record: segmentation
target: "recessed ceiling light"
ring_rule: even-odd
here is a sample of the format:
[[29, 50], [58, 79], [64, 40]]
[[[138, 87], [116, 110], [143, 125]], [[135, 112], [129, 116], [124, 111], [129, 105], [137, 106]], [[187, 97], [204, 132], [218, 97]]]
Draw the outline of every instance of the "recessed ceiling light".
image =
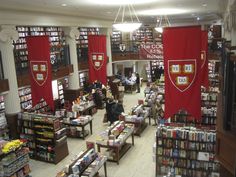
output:
[[208, 5], [205, 3], [203, 3], [202, 6], [205, 7]]
[[171, 8], [167, 9], [168, 8], [164, 9], [154, 9], [141, 11], [137, 14], [144, 15], [170, 15], [179, 14], [183, 14], [188, 12], [188, 10], [184, 9], [177, 9]]
[[110, 14], [111, 14], [111, 11], [108, 11], [105, 13]]
[[65, 3], [62, 4], [60, 5], [64, 7], [67, 6], [67, 4], [63, 4]]
[[197, 17], [198, 22], [200, 19], [200, 17]]

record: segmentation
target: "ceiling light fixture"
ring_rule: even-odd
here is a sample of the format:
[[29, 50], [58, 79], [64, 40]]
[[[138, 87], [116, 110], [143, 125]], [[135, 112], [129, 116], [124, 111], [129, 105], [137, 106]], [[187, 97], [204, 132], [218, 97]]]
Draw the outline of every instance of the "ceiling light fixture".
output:
[[[138, 29], [142, 24], [139, 20], [137, 15], [132, 5], [130, 4], [128, 5], [126, 5], [120, 6], [115, 18], [113, 25], [114, 28], [120, 31], [125, 32], [131, 32]], [[125, 19], [125, 15], [126, 9], [128, 9], [129, 17], [126, 17]], [[119, 15], [121, 18], [120, 22], [118, 22]]]
[[66, 4], [61, 4], [61, 6], [65, 7], [66, 6], [68, 5]]
[[164, 18], [162, 15], [161, 17], [157, 19], [157, 24], [155, 28], [156, 31], [160, 33], [164, 32], [163, 31], [163, 28], [166, 27], [167, 27], [171, 26], [170, 22], [167, 16], [165, 14]]

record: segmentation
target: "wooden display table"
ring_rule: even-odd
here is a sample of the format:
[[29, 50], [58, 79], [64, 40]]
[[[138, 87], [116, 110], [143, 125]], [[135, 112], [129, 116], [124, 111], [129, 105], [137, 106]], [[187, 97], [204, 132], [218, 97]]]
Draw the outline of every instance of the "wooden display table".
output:
[[80, 155], [67, 167], [62, 171], [57, 174], [57, 177], [67, 177], [71, 175], [79, 176], [80, 177], [85, 176], [90, 177], [94, 177], [98, 175], [98, 171], [103, 167], [104, 167], [104, 171], [105, 177], [107, 177], [107, 170], [106, 165], [107, 157], [102, 155], [98, 153], [92, 148], [93, 149], [89, 149], [84, 152], [80, 153]]
[[[101, 152], [101, 148], [104, 148], [108, 150], [109, 151], [113, 151], [111, 152], [115, 154], [111, 157], [108, 157], [108, 161], [117, 162], [118, 165], [119, 163], [119, 161], [125, 153], [129, 150], [131, 146], [134, 145], [134, 126], [131, 124], [124, 124], [125, 123], [122, 121], [118, 121], [118, 124], [116, 123], [110, 128], [107, 130], [109, 135], [108, 135], [107, 139], [98, 140], [96, 143], [97, 145], [98, 152]], [[120, 133], [120, 134], [115, 137], [115, 139], [111, 140], [110, 138], [115, 136], [110, 133], [120, 125], [121, 123], [122, 125], [123, 123], [125, 127]], [[131, 143], [127, 143], [126, 140], [131, 136], [132, 138], [132, 144]]]
[[[92, 128], [92, 124], [93, 118], [90, 116], [89, 118], [83, 121], [81, 121], [75, 122], [76, 119], [74, 119], [68, 122], [66, 121], [61, 122], [66, 126], [67, 130], [67, 136], [69, 137], [76, 138], [80, 138], [85, 139], [85, 137], [89, 134], [85, 129], [85, 128], [88, 124], [90, 127], [90, 133], [93, 134]], [[82, 118], [87, 116], [85, 116], [81, 116], [81, 118], [77, 120], [84, 119]], [[77, 130], [77, 127], [81, 128], [81, 131]], [[76, 130], [74, 131], [70, 128], [75, 128]]]
[[125, 92], [128, 92], [133, 93], [131, 92], [136, 91], [136, 83], [132, 84], [129, 85], [127, 83], [125, 86]]
[[84, 104], [74, 104], [72, 107], [72, 109], [75, 109], [73, 110], [77, 112], [81, 115], [93, 115], [96, 111], [96, 106], [94, 102], [92, 101], [90, 101]]

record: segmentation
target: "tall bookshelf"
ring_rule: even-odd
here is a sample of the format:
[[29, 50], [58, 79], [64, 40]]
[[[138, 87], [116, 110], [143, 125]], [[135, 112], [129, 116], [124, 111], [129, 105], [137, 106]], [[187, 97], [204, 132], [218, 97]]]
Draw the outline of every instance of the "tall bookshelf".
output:
[[68, 150], [66, 133], [66, 129], [61, 127], [60, 118], [50, 115], [30, 113], [21, 113], [18, 117], [18, 125], [20, 136], [23, 139], [27, 140], [27, 145], [30, 149], [30, 157], [34, 159], [47, 162], [56, 164], [68, 155]]
[[79, 72], [79, 79], [80, 87], [83, 87], [84, 85], [84, 81], [88, 81], [89, 79], [89, 74], [88, 70], [84, 70], [84, 71]]
[[80, 31], [80, 34], [78, 38], [76, 39], [77, 43], [77, 52], [78, 60], [79, 62], [83, 61], [87, 61], [88, 59], [88, 35], [98, 35], [100, 34], [99, 29], [100, 28], [92, 28], [86, 27], [82, 27], [77, 29]]
[[8, 128], [8, 127], [5, 115], [5, 107], [4, 100], [4, 96], [0, 95], [0, 140], [7, 140], [9, 139]]
[[28, 53], [26, 41], [26, 37], [29, 36], [40, 36], [47, 35], [49, 36], [50, 46], [51, 46], [50, 53], [50, 58], [52, 66], [55, 67], [59, 65], [60, 64], [64, 64], [68, 63], [66, 61], [69, 57], [67, 51], [66, 53], [67, 48], [66, 46], [64, 33], [61, 27], [52, 27], [32, 26], [17, 26], [16, 29], [17, 30], [19, 35], [19, 39], [13, 41], [14, 50], [14, 54], [17, 72], [22, 72], [27, 71], [29, 63], [28, 62]]
[[194, 127], [174, 127], [162, 126], [158, 127], [156, 135], [156, 143], [154, 151], [156, 159], [156, 177], [161, 174], [166, 175], [168, 174], [172, 176], [179, 175], [186, 177], [190, 176], [197, 177], [199, 176], [204, 177], [212, 176], [214, 175], [219, 176], [219, 162], [215, 159], [216, 147], [216, 132], [193, 128]]
[[119, 47], [122, 42], [122, 32], [120, 31], [116, 31], [118, 30], [113, 29], [111, 39], [111, 45], [113, 52], [115, 50], [116, 52], [116, 50], [120, 51]]
[[133, 33], [133, 40], [141, 42], [153, 42], [153, 28], [149, 27], [142, 27], [140, 28]]

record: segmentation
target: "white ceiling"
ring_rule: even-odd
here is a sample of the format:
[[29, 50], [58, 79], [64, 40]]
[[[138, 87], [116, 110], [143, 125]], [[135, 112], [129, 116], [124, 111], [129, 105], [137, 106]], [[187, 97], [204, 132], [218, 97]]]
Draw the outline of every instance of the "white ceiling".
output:
[[[0, 10], [9, 10], [31, 12], [50, 13], [64, 15], [83, 17], [88, 17], [98, 19], [114, 21], [116, 14], [121, 3], [132, 3], [140, 20], [141, 21], [147, 24], [149, 23], [156, 24], [157, 14], [165, 9], [172, 9], [182, 11], [182, 13], [169, 15], [168, 16], [172, 24], [173, 23], [197, 23], [197, 17], [200, 18], [199, 22], [213, 21], [221, 18], [228, 1], [229, 0], [0, 0]], [[142, 14], [145, 11], [150, 11], [151, 9], [151, 14], [147, 15]], [[66, 4], [66, 6], [62, 6], [62, 4]], [[115, 4], [111, 5], [111, 2]], [[144, 3], [140, 2], [144, 1]]]

